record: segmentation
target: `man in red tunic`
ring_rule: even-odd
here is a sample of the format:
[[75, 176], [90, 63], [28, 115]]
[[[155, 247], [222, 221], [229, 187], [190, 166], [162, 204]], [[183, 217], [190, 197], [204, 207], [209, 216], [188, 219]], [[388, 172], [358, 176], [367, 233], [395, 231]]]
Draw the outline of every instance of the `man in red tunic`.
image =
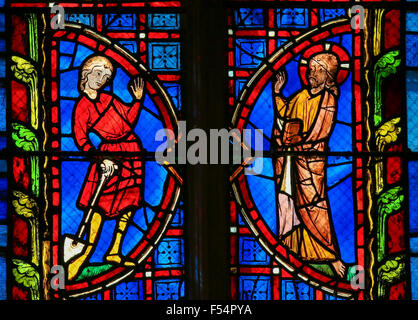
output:
[[101, 138], [101, 144], [97, 149], [105, 154], [96, 162], [91, 163], [76, 205], [81, 209], [86, 211], [91, 208], [93, 198], [98, 186], [100, 174], [106, 175], [107, 179], [93, 209], [93, 214], [88, 227], [87, 244], [84, 253], [68, 265], [68, 280], [73, 279], [79, 272], [81, 267], [91, 254], [97, 240], [99, 231], [102, 225], [103, 217], [118, 219], [116, 232], [114, 234], [113, 240], [105, 258], [106, 262], [128, 266], [135, 266], [134, 262], [124, 258], [120, 255], [121, 245], [131, 216], [141, 205], [143, 199], [142, 185], [144, 173], [143, 164], [139, 157], [131, 155], [140, 152], [142, 148], [140, 138], [132, 131], [137, 121], [143, 95], [144, 81], [139, 77], [135, 79], [130, 87], [134, 100], [133, 105], [125, 105], [114, 95], [101, 91], [112, 77], [113, 71], [112, 63], [105, 56], [93, 56], [84, 62], [81, 69], [79, 87], [81, 94], [73, 113], [73, 136], [78, 148], [86, 153], [96, 150], [89, 138], [89, 133], [93, 132]]

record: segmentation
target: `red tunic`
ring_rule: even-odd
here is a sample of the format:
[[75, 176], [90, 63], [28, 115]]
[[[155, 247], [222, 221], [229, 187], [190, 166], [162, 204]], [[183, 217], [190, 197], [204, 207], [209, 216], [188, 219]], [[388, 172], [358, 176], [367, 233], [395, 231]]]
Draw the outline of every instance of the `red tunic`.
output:
[[[94, 132], [101, 138], [102, 142], [99, 147], [100, 151], [116, 152], [121, 151], [138, 153], [142, 149], [140, 140], [132, 130], [137, 120], [141, 103], [136, 102], [131, 106], [127, 106], [110, 94], [102, 93], [94, 100], [90, 100], [87, 96], [83, 95], [76, 105], [73, 118], [73, 127], [74, 137], [77, 147], [81, 150], [87, 152], [95, 149], [88, 136], [89, 132]], [[112, 178], [107, 181], [98, 199], [97, 209], [109, 217], [115, 217], [123, 211], [138, 208], [142, 198], [142, 191], [143, 171], [141, 158], [130, 155], [123, 155], [115, 157], [113, 155], [109, 158], [119, 162], [119, 169]], [[91, 199], [98, 185], [99, 177], [100, 163], [91, 163], [76, 205], [81, 208], [88, 208], [91, 204]]]

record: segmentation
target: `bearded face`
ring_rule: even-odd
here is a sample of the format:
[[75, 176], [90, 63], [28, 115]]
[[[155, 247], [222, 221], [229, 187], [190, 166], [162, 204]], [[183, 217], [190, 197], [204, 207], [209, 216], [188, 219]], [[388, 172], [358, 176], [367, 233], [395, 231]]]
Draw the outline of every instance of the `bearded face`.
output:
[[309, 62], [308, 71], [308, 80], [309, 84], [313, 90], [320, 90], [329, 84], [334, 83], [334, 76], [335, 76], [338, 64], [336, 57], [330, 54], [319, 54], [311, 58]]
[[326, 80], [327, 82], [328, 76], [327, 71], [324, 66], [320, 65], [320, 64], [313, 60], [311, 60], [309, 66], [309, 74], [308, 79], [310, 84], [312, 88], [316, 88], [320, 87], [325, 84]]

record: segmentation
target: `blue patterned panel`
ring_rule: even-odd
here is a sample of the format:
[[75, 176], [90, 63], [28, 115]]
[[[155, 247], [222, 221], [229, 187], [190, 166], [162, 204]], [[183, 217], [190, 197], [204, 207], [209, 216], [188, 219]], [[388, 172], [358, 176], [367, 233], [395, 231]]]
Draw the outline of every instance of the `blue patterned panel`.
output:
[[[0, 178], [0, 220], [6, 219], [7, 215], [7, 192], [8, 182], [7, 178], [2, 178], [4, 177]], [[5, 160], [1, 160], [1, 162], [6, 162]]]
[[4, 78], [6, 75], [6, 69], [5, 60], [4, 58], [0, 58], [0, 78]]
[[115, 300], [143, 300], [143, 283], [141, 279], [137, 281], [125, 282], [120, 284], [115, 287], [114, 292], [114, 296]]
[[297, 280], [282, 280], [282, 299], [285, 300], [313, 300], [314, 298], [314, 291], [312, 287], [301, 281]]
[[93, 27], [94, 25], [94, 15], [92, 14], [65, 14], [65, 21], [68, 22], [75, 22], [75, 23], [87, 25]]
[[6, 148], [7, 144], [7, 138], [3, 136], [0, 136], [0, 150], [2, 150]]
[[412, 300], [418, 300], [418, 257], [411, 257], [410, 260], [410, 264], [411, 284], [411, 296]]
[[0, 225], [0, 247], [6, 247], [7, 245], [7, 226], [5, 225]]
[[155, 42], [149, 42], [149, 65], [152, 70], [157, 71], [180, 71], [180, 43], [176, 43], [170, 42], [171, 43]]
[[240, 68], [254, 68], [258, 67], [266, 55], [266, 40], [262, 39], [236, 39], [236, 53], [235, 51], [236, 59], [236, 66]]
[[239, 276], [239, 291], [241, 294], [240, 300], [270, 300], [271, 292], [271, 281], [269, 277], [265, 276]]
[[332, 20], [340, 17], [344, 17], [346, 14], [346, 9], [340, 8], [338, 9], [320, 9], [320, 21], [323, 22], [330, 20]]
[[240, 28], [263, 28], [264, 26], [264, 16], [263, 9], [240, 8], [240, 9], [235, 10], [235, 22], [237, 27]]
[[411, 253], [417, 254], [418, 252], [418, 237], [411, 237], [410, 240], [410, 247]]
[[409, 181], [409, 223], [410, 233], [414, 233], [418, 232], [418, 200], [417, 202], [418, 196], [418, 161], [412, 161], [408, 163]]
[[176, 279], [172, 280], [156, 280], [154, 283], [154, 299], [157, 300], [179, 300], [179, 299], [184, 297], [184, 282], [179, 279]]
[[0, 174], [4, 177], [0, 178], [0, 220], [2, 220], [6, 219], [7, 215], [7, 195], [8, 181], [6, 177], [5, 176], [7, 171], [7, 161], [5, 160], [0, 160]]
[[157, 249], [154, 254], [155, 258], [156, 268], [165, 268], [182, 267], [184, 264], [184, 259], [183, 246], [182, 239], [172, 238], [164, 238], [160, 243]]
[[119, 41], [120, 45], [130, 52], [132, 53], [136, 53], [137, 51], [137, 45], [136, 41], [127, 41], [123, 40], [125, 41]]
[[408, 124], [407, 128], [408, 134], [407, 133], [408, 139], [408, 147], [413, 151], [418, 151], [418, 126], [416, 126], [416, 118], [415, 116], [418, 111], [418, 71], [407, 70], [406, 74], [407, 82], [406, 80], [407, 102], [407, 120]]
[[4, 256], [0, 256], [0, 300], [7, 300], [7, 287], [6, 283], [7, 279], [6, 275], [7, 275], [6, 269], [7, 263], [6, 265], [6, 260]]
[[163, 30], [176, 30], [180, 28], [180, 16], [181, 15], [172, 13], [173, 14], [149, 14], [148, 17], [148, 25], [150, 29]]
[[181, 110], [181, 87], [179, 84], [171, 83], [163, 83], [163, 85], [171, 98], [177, 110]]
[[0, 136], [0, 150], [2, 150], [6, 148], [7, 144], [7, 138], [4, 136]]
[[0, 16], [0, 32], [4, 32], [5, 30], [5, 17], [4, 13], [1, 13]]
[[418, 12], [407, 12], [406, 15], [406, 31], [411, 32], [417, 32], [418, 30]]
[[309, 26], [309, 19], [308, 10], [303, 8], [295, 8], [293, 9], [277, 9], [277, 26], [280, 27], [306, 28]]
[[267, 265], [270, 263], [270, 259], [266, 252], [264, 251], [255, 239], [247, 237], [239, 237], [239, 253], [240, 251], [239, 260], [239, 264], [256, 265]]
[[136, 26], [135, 27], [136, 21], [136, 15], [134, 14], [105, 14], [104, 17], [104, 23], [106, 28], [110, 30], [134, 30]]
[[0, 87], [0, 131], [6, 131], [6, 90], [4, 87]]
[[405, 39], [406, 37], [406, 65], [412, 67], [418, 66], [418, 35], [416, 34], [406, 34]]

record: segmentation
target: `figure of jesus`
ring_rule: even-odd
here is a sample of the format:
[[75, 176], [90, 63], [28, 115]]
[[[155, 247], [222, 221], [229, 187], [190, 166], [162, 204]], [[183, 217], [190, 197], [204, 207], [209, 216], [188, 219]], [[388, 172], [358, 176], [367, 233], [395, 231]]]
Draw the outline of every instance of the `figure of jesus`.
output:
[[[303, 260], [311, 262], [325, 262], [330, 263], [338, 276], [344, 277], [346, 268], [345, 263], [341, 259], [337, 241], [333, 227], [329, 203], [326, 192], [326, 181], [325, 174], [327, 158], [323, 153], [327, 151], [329, 139], [333, 129], [336, 117], [339, 92], [336, 81], [336, 77], [339, 66], [338, 58], [332, 53], [317, 53], [308, 60], [308, 69], [307, 73], [308, 85], [286, 99], [282, 94], [282, 89], [288, 79], [285, 71], [279, 71], [274, 82], [274, 99], [276, 115], [275, 127], [273, 133], [276, 143], [275, 150], [279, 155], [274, 161], [276, 186], [277, 211], [279, 226], [278, 236], [288, 248], [299, 255]], [[294, 152], [296, 154], [280, 156], [283, 151]]]
[[73, 279], [79, 272], [82, 266], [92, 253], [97, 241], [104, 219], [117, 219], [117, 224], [111, 245], [104, 259], [109, 263], [131, 267], [135, 266], [135, 262], [121, 256], [121, 247], [128, 223], [134, 213], [141, 205], [143, 195], [142, 190], [144, 172], [141, 158], [132, 154], [141, 152], [142, 146], [140, 139], [133, 131], [138, 118], [144, 91], [144, 81], [139, 77], [133, 79], [130, 89], [134, 100], [130, 106], [121, 102], [119, 98], [113, 94], [104, 92], [103, 88], [111, 81], [113, 73], [113, 66], [109, 59], [104, 56], [96, 55], [84, 60], [80, 72], [79, 84], [80, 96], [74, 110], [72, 124], [74, 140], [79, 150], [88, 153], [96, 149], [89, 138], [89, 133], [94, 132], [101, 140], [98, 151], [103, 152], [103, 156], [96, 156], [90, 165], [77, 201], [77, 207], [85, 212], [91, 208], [92, 199], [98, 186], [100, 173], [106, 175], [107, 180], [99, 196], [87, 229], [87, 244], [83, 253], [68, 265], [68, 280]]

